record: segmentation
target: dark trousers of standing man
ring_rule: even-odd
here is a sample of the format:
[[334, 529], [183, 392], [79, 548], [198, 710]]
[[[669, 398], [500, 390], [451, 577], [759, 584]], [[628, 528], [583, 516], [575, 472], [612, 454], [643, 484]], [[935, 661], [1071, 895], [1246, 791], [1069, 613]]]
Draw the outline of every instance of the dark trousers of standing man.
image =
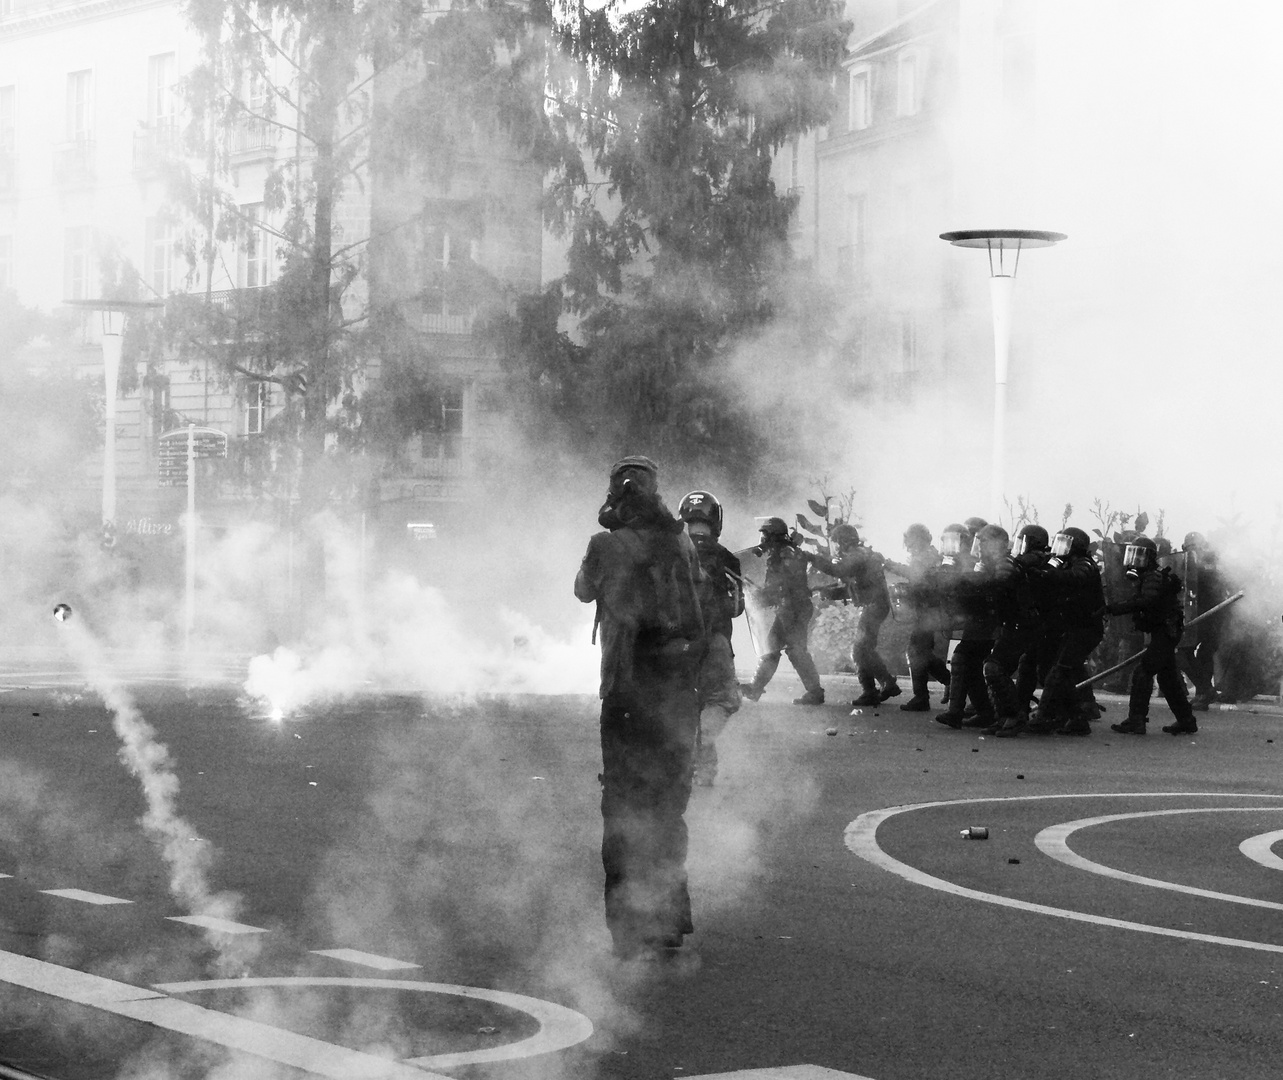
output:
[[1160, 691], [1178, 722], [1184, 724], [1193, 723], [1193, 711], [1188, 699], [1176, 657], [1177, 639], [1163, 627], [1150, 633], [1138, 665], [1132, 672], [1129, 691], [1129, 719], [1143, 719], [1147, 717], [1155, 680]]
[[787, 654], [806, 691], [817, 693], [823, 691], [819, 674], [808, 647], [809, 628], [814, 613], [809, 608], [801, 612], [781, 611], [774, 619], [767, 634], [766, 651], [761, 657], [751, 685], [755, 691], [763, 690], [777, 671], [782, 652]]
[[692, 673], [642, 679], [628, 689], [611, 693], [603, 702], [601, 715], [603, 852], [606, 918], [617, 954], [626, 957], [648, 949], [680, 946], [683, 934], [693, 931], [685, 865], [688, 837], [684, 815], [691, 792], [694, 754], [699, 721], [699, 706]]

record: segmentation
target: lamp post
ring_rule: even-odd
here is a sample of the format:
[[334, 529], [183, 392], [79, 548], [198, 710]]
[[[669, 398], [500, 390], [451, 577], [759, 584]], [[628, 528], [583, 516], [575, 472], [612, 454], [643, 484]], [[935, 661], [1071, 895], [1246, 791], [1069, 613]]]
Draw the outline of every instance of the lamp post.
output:
[[116, 515], [116, 404], [124, 325], [127, 313], [162, 307], [161, 301], [137, 301], [102, 299], [64, 300], [68, 306], [97, 311], [101, 319], [101, 346], [104, 374], [105, 401], [104, 406], [105, 431], [102, 496], [102, 523], [105, 532], [114, 526]]
[[994, 344], [994, 402], [990, 510], [992, 520], [997, 521], [1001, 517], [1005, 484], [1006, 391], [1009, 360], [1014, 285], [1021, 251], [1028, 248], [1047, 247], [1066, 239], [1066, 234], [1044, 231], [1011, 229], [1007, 230], [960, 230], [939, 235], [954, 246], [986, 249], [989, 257]]

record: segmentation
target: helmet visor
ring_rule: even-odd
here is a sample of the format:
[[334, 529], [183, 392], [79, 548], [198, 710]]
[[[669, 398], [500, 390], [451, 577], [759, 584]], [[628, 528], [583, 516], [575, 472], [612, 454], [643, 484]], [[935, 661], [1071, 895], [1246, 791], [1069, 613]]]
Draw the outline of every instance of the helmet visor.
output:
[[980, 538], [978, 535], [973, 539], [970, 551], [970, 553], [973, 558], [980, 558], [982, 554], [982, 543]]
[[1028, 554], [1036, 550], [1034, 538], [1027, 534], [1023, 534], [1017, 538], [1014, 552], [1017, 556]]
[[1069, 555], [1073, 548], [1074, 539], [1071, 535], [1061, 532], [1056, 534], [1052, 544], [1051, 552], [1053, 556], [1063, 558]]
[[1144, 569], [1149, 567], [1150, 563], [1151, 551], [1147, 546], [1136, 544], [1128, 544], [1124, 552], [1123, 565], [1125, 569]]
[[946, 532], [941, 535], [941, 554], [948, 556], [955, 556], [961, 553], [962, 549], [962, 539], [961, 534], [954, 532]]

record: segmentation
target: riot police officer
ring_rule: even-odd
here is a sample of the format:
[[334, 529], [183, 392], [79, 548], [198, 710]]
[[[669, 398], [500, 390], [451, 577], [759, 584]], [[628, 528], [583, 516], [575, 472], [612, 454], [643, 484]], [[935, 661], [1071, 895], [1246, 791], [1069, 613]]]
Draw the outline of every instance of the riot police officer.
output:
[[[953, 598], [962, 617], [961, 636], [953, 654], [949, 708], [935, 718], [949, 727], [992, 727], [996, 719], [986, 680], [985, 668], [999, 628], [1009, 617], [1014, 604], [1015, 565], [1009, 558], [1009, 537], [1005, 530], [996, 525], [982, 525], [976, 531], [971, 552], [974, 563], [972, 571], [946, 580], [945, 591]], [[968, 697], [975, 709], [974, 717], [966, 718], [963, 707]]]
[[1182, 581], [1169, 567], [1159, 568], [1156, 543], [1142, 534], [1129, 543], [1123, 556], [1126, 575], [1136, 584], [1133, 599], [1111, 604], [1108, 609], [1110, 615], [1133, 614], [1136, 630], [1147, 634], [1145, 650], [1132, 674], [1129, 691], [1129, 713], [1125, 721], [1110, 726], [1117, 733], [1145, 735], [1150, 700], [1155, 681], [1177, 721], [1163, 728], [1164, 732], [1174, 735], [1197, 732], [1197, 726], [1176, 659], [1176, 648], [1183, 631]]
[[912, 619], [908, 636], [907, 649], [913, 696], [899, 708], [903, 711], [929, 711], [929, 682], [932, 678], [948, 687], [950, 673], [947, 664], [936, 653], [936, 639], [940, 626], [939, 606], [933, 583], [935, 572], [941, 563], [941, 556], [931, 542], [931, 532], [924, 524], [914, 523], [907, 528], [903, 537], [904, 547], [909, 557], [908, 564], [887, 562], [886, 569], [907, 579], [902, 592], [912, 611]]
[[1103, 638], [1105, 602], [1100, 569], [1090, 553], [1090, 537], [1081, 529], [1069, 527], [1056, 534], [1043, 579], [1047, 591], [1050, 664], [1038, 708], [1025, 727], [1026, 732], [1043, 735], [1054, 731], [1070, 735], [1088, 735], [1092, 732], [1076, 684], [1085, 678], [1087, 659]]
[[753, 680], [739, 687], [743, 695], [753, 701], [758, 701], [777, 669], [782, 654], [786, 652], [805, 688], [803, 696], [794, 700], [794, 704], [819, 705], [824, 703], [825, 693], [808, 647], [809, 629], [814, 614], [807, 574], [808, 562], [783, 519], [772, 516], [761, 525], [761, 542], [753, 554], [766, 562], [764, 586], [753, 593], [750, 599], [772, 609], [772, 617], [765, 641], [766, 652], [762, 655]]
[[698, 490], [686, 494], [679, 505], [678, 516], [685, 523], [705, 576], [700, 588], [700, 605], [704, 620], [707, 646], [697, 674], [700, 720], [695, 759], [695, 781], [703, 786], [712, 786], [717, 772], [716, 739], [741, 704], [741, 696], [735, 670], [731, 639], [734, 619], [743, 612], [742, 572], [740, 558], [719, 543], [725, 513], [720, 503], [710, 492]]
[[859, 609], [856, 633], [850, 651], [863, 692], [852, 703], [856, 707], [874, 705], [902, 693], [896, 679], [877, 650], [877, 641], [881, 625], [890, 613], [890, 596], [885, 574], [883, 557], [862, 543], [857, 528], [845, 522], [831, 529], [830, 540], [837, 550], [835, 559], [805, 551], [805, 556], [816, 569], [845, 582], [851, 600]]

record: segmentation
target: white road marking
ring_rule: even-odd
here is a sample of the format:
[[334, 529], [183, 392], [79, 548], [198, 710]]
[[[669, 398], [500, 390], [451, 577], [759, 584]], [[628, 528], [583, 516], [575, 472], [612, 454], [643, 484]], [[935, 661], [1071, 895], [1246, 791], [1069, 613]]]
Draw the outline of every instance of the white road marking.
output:
[[393, 970], [419, 968], [418, 964], [345, 948], [329, 950], [312, 950], [313, 954], [351, 963], [379, 970]]
[[1283, 860], [1271, 852], [1272, 847], [1283, 841], [1283, 829], [1248, 838], [1239, 845], [1239, 849], [1244, 855], [1268, 868], [1276, 870], [1283, 870]]
[[265, 929], [238, 923], [212, 916], [194, 915], [190, 916], [167, 917], [168, 920], [178, 922], [233, 935], [256, 933], [267, 933]]
[[133, 904], [133, 901], [73, 888], [63, 889], [39, 890], [43, 894], [82, 902], [95, 905]]
[[883, 821], [899, 814], [915, 810], [952, 806], [1075, 798], [1242, 798], [1283, 799], [1283, 796], [1228, 792], [1130, 792], [1045, 795], [951, 800], [899, 806], [865, 813], [847, 826], [844, 838], [849, 850], [872, 864], [917, 884], [958, 896], [1014, 909], [1094, 924], [1163, 936], [1283, 954], [1283, 945], [1279, 945], [1210, 935], [1111, 918], [1018, 900], [966, 888], [925, 873], [893, 858], [881, 850], [876, 841], [876, 830]]
[[742, 1070], [730, 1073], [704, 1074], [689, 1078], [689, 1080], [871, 1080], [865, 1076], [838, 1071], [815, 1065], [804, 1064], [795, 1066]]
[[1063, 823], [1044, 829], [1035, 836], [1035, 844], [1043, 853], [1056, 860], [1080, 870], [1137, 884], [1234, 903], [1283, 911], [1283, 904], [1239, 895], [1218, 892], [1128, 873], [1084, 858], [1071, 850], [1067, 842], [1069, 836], [1080, 829], [1095, 825], [1133, 819], [1196, 813], [1218, 813], [1280, 811], [1283, 807], [1259, 807], [1186, 808], [1102, 816]]
[[0, 950], [0, 980], [12, 984], [208, 1041], [234, 1050], [254, 1054], [264, 1059], [341, 1080], [450, 1080], [443, 1075], [372, 1056], [236, 1016], [166, 997], [154, 990], [134, 986]]
[[579, 1013], [554, 1003], [522, 995], [483, 988], [405, 980], [367, 978], [294, 977], [250, 977], [244, 978], [157, 984], [156, 989], [171, 993], [188, 993], [204, 990], [255, 987], [294, 987], [349, 986], [424, 992], [486, 1000], [528, 1014], [540, 1024], [540, 1030], [529, 1038], [501, 1046], [480, 1050], [407, 1059], [404, 1064], [427, 1068], [450, 1068], [464, 1065], [524, 1058], [567, 1048], [587, 1039], [593, 1032], [591, 1020]]

